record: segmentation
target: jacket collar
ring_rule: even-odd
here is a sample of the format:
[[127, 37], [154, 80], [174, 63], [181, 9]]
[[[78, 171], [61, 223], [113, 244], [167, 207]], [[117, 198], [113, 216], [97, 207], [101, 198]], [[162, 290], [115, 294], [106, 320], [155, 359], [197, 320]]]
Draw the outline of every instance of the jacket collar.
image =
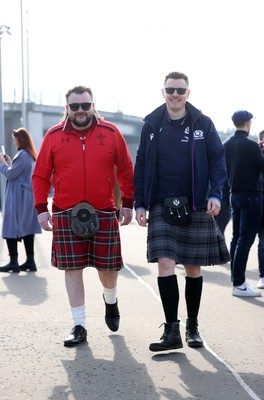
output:
[[[155, 109], [154, 111], [147, 115], [144, 119], [144, 121], [148, 122], [152, 127], [156, 127], [160, 125], [165, 114], [167, 110], [165, 102], [164, 104]], [[186, 110], [190, 117], [192, 122], [198, 118], [203, 113], [195, 107], [190, 103], [186, 101]]]

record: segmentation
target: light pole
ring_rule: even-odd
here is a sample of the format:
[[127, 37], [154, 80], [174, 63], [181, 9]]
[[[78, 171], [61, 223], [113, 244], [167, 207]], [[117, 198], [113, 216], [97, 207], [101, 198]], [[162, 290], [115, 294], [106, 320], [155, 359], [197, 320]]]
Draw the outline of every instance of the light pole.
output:
[[[4, 145], [5, 141], [5, 136], [4, 115], [4, 109], [2, 95], [2, 68], [1, 49], [1, 43], [2, 35], [5, 33], [9, 33], [7, 34], [11, 35], [10, 29], [9, 27], [5, 25], [1, 25], [0, 28], [0, 145]], [[2, 206], [4, 197], [4, 180], [2, 175], [1, 178], [1, 208], [2, 210]]]
[[21, 55], [22, 75], [22, 91], [21, 110], [21, 126], [25, 127], [26, 129], [27, 125], [26, 105], [25, 103], [25, 83], [24, 64], [24, 28], [23, 19], [24, 21], [23, 14], [23, 0], [20, 1], [21, 13]]

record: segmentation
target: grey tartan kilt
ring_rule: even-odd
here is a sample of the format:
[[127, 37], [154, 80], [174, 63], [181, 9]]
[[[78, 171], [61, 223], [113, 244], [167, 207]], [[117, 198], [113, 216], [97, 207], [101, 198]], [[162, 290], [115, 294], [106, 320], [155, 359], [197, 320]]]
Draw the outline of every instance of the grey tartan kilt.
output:
[[148, 262], [157, 262], [159, 258], [169, 258], [174, 260], [178, 264], [198, 266], [205, 266], [223, 264], [230, 260], [229, 253], [223, 236], [214, 218], [208, 215], [205, 210], [199, 211], [191, 211], [191, 220], [187, 226], [172, 226], [165, 222], [163, 215], [163, 204], [156, 204], [151, 209], [149, 213], [149, 218], [147, 242], [147, 256]]

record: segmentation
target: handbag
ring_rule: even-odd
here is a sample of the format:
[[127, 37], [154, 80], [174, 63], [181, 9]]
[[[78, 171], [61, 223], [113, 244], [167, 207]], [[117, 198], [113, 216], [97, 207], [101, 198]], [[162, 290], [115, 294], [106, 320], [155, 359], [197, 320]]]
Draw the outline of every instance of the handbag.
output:
[[168, 197], [164, 199], [164, 210], [163, 215], [166, 222], [171, 225], [187, 225], [190, 220], [191, 217], [190, 208], [188, 204], [188, 198], [185, 196], [180, 196], [176, 197]]
[[98, 232], [99, 228], [99, 219], [97, 214], [94, 208], [90, 203], [82, 202], [73, 207], [71, 214], [71, 226], [73, 233], [82, 238], [86, 239], [94, 235]]

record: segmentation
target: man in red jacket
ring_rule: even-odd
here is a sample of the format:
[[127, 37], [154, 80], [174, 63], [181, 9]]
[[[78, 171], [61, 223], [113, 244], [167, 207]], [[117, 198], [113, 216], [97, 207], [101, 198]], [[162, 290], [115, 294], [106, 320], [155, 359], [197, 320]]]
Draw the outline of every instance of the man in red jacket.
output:
[[[35, 206], [38, 212], [38, 219], [41, 227], [47, 231], [53, 231], [52, 252], [51, 262], [54, 267], [65, 271], [65, 280], [74, 326], [70, 334], [64, 341], [64, 346], [73, 346], [85, 340], [87, 335], [86, 324], [86, 313], [84, 299], [83, 269], [89, 266], [96, 268], [103, 287], [103, 296], [105, 304], [105, 321], [110, 330], [118, 331], [120, 318], [117, 299], [117, 286], [118, 272], [123, 266], [121, 252], [119, 228], [114, 197], [115, 170], [122, 195], [122, 205], [119, 211], [119, 221], [121, 226], [131, 223], [134, 196], [133, 175], [133, 164], [125, 140], [115, 125], [100, 118], [94, 107], [92, 89], [82, 86], [77, 86], [67, 92], [65, 111], [61, 122], [47, 131], [40, 149], [33, 176], [33, 185], [35, 200]], [[92, 237], [80, 237], [72, 231], [72, 209], [77, 205], [84, 202], [94, 208], [99, 222], [99, 229]], [[52, 202], [52, 218], [47, 207], [47, 201], [52, 184], [54, 189], [54, 194]]]

